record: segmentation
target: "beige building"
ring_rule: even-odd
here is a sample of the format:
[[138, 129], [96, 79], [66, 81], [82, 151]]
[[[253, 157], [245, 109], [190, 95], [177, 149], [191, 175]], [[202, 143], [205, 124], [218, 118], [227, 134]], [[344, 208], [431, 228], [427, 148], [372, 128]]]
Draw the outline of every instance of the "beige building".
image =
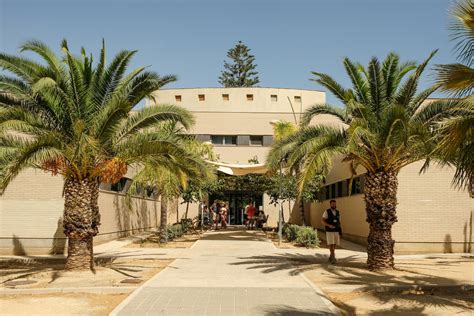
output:
[[[416, 162], [402, 169], [398, 177], [399, 182], [397, 198], [398, 202], [397, 210], [398, 222], [394, 224], [392, 234], [395, 241], [395, 250], [396, 254], [411, 253], [435, 253], [472, 252], [474, 200], [467, 191], [454, 189], [451, 184], [455, 169], [447, 167], [431, 166], [426, 173], [419, 174], [423, 162]], [[307, 204], [305, 210], [305, 221], [322, 232], [324, 228], [320, 221], [324, 211], [329, 208], [329, 201], [334, 198], [340, 211], [344, 238], [366, 246], [369, 227], [366, 221], [365, 204], [362, 193], [364, 184], [364, 177], [365, 169], [360, 166], [357, 170], [357, 176], [353, 177], [352, 191], [349, 195], [349, 181], [351, 174], [348, 163], [344, 163], [337, 159], [326, 180], [325, 187], [318, 202]], [[299, 212], [295, 210], [290, 217], [290, 222], [301, 224], [301, 219]]]
[[[325, 102], [325, 93], [320, 91], [292, 89], [260, 88], [195, 88], [158, 90], [155, 94], [155, 101], [148, 101], [145, 106], [152, 106], [156, 103], [180, 105], [195, 114], [196, 123], [191, 131], [198, 139], [212, 143], [221, 163], [248, 166], [250, 160], [264, 163], [273, 140], [272, 122], [282, 120], [298, 123], [303, 111], [313, 104]], [[398, 207], [398, 222], [392, 227], [397, 252], [472, 252], [472, 214], [474, 210], [474, 200], [464, 191], [459, 191], [451, 187], [452, 169], [433, 166], [426, 173], [419, 175], [420, 164], [416, 163], [402, 169], [399, 176]], [[30, 169], [20, 174], [0, 198], [0, 254], [32, 254], [63, 253], [67, 240], [62, 233], [61, 217], [63, 212], [62, 177], [54, 177], [42, 171]], [[94, 242], [99, 243], [159, 226], [159, 203], [150, 191], [147, 198], [135, 197], [131, 203], [126, 203], [124, 194], [130, 184], [131, 173], [116, 185], [101, 184], [99, 202], [102, 226]], [[362, 192], [364, 170], [360, 168], [349, 196], [348, 180], [351, 176], [348, 166], [337, 160], [326, 180], [325, 192], [321, 197], [321, 201], [306, 205], [305, 215], [307, 223], [321, 229], [320, 219], [331, 198], [336, 199], [341, 213], [345, 238], [365, 245], [368, 232]], [[225, 199], [230, 202], [229, 220], [231, 224], [242, 224], [243, 210], [249, 199], [253, 199], [269, 216], [269, 226], [276, 226], [278, 215], [277, 208], [269, 203], [269, 197], [262, 192], [227, 191], [222, 193]], [[299, 211], [292, 205], [285, 205], [285, 218], [294, 223], [301, 222]], [[331, 116], [319, 116], [315, 122], [321, 124], [341, 124]], [[189, 217], [197, 216], [198, 205], [190, 205]], [[176, 210], [171, 210], [167, 217], [172, 223], [177, 215]], [[185, 209], [185, 204], [179, 204], [180, 218]]]
[[[177, 104], [185, 107], [196, 116], [196, 124], [192, 131], [200, 140], [212, 142], [221, 162], [246, 165], [255, 156], [259, 162], [264, 162], [272, 141], [272, 127], [270, 123], [275, 120], [298, 122], [303, 111], [313, 104], [325, 102], [325, 93], [319, 91], [288, 89], [256, 88], [199, 88], [195, 89], [173, 89], [157, 91], [155, 95], [157, 103]], [[447, 167], [442, 168], [433, 165], [426, 173], [418, 174], [422, 163], [414, 163], [404, 168], [399, 174], [398, 207], [398, 221], [393, 228], [393, 237], [396, 241], [396, 253], [419, 252], [472, 252], [472, 215], [474, 211], [474, 201], [466, 191], [454, 189], [450, 184], [455, 170]], [[365, 220], [365, 205], [362, 194], [365, 170], [360, 167], [352, 187], [352, 193], [348, 191], [351, 174], [348, 166], [337, 160], [326, 180], [325, 192], [321, 197], [321, 201], [308, 204], [305, 211], [306, 222], [319, 229], [323, 229], [320, 222], [323, 211], [328, 208], [329, 200], [335, 198], [341, 211], [345, 238], [365, 245], [368, 232], [368, 225]], [[231, 222], [238, 225], [246, 193], [227, 192], [227, 198], [231, 203]], [[275, 226], [278, 218], [277, 208], [269, 204], [268, 196], [263, 193], [257, 201], [270, 216], [268, 225]], [[285, 206], [285, 217], [294, 223], [301, 223], [300, 210], [290, 205], [292, 211], [288, 214], [289, 208]], [[330, 116], [319, 116], [314, 120], [314, 124], [342, 124]], [[193, 214], [197, 214], [197, 206], [193, 206]], [[146, 105], [151, 106], [155, 102], [151, 102]]]
[[[166, 89], [157, 91], [154, 95], [156, 100], [147, 102], [146, 106], [152, 106], [156, 103], [161, 104], [174, 104], [182, 106], [192, 112], [196, 119], [196, 123], [191, 131], [200, 140], [212, 143], [221, 163], [244, 165], [248, 165], [250, 160], [256, 160], [261, 163], [265, 162], [267, 154], [273, 142], [273, 129], [271, 123], [280, 120], [298, 123], [302, 113], [313, 104], [325, 102], [325, 93], [321, 91], [294, 89], [260, 88], [194, 88], [190, 89]], [[275, 226], [278, 220], [278, 214], [277, 207], [269, 203], [269, 197], [261, 192], [230, 191], [222, 193], [218, 198], [228, 201], [230, 206], [229, 219], [230, 224], [243, 224], [243, 211], [250, 198], [269, 215], [268, 225]], [[196, 216], [198, 211], [197, 205], [191, 205], [190, 210], [190, 216]], [[326, 117], [322, 121], [334, 122], [334, 118]], [[287, 207], [285, 217], [289, 217], [289, 211]], [[181, 205], [180, 213], [184, 211], [185, 206]], [[215, 196], [210, 196], [209, 200], [213, 200]]]

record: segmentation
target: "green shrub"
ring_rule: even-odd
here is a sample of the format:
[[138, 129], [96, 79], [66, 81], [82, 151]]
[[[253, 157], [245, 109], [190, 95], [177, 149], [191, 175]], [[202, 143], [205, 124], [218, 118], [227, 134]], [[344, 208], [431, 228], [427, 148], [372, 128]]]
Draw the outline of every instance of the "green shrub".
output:
[[182, 227], [183, 233], [187, 233], [192, 226], [193, 222], [192, 219], [182, 219], [181, 222], [180, 221]]
[[298, 231], [301, 229], [301, 226], [294, 224], [290, 224], [292, 225], [286, 225], [286, 230], [284, 225], [284, 228], [283, 226], [284, 231], [284, 235], [287, 240], [291, 242], [296, 240]]
[[319, 246], [319, 240], [317, 235], [317, 231], [315, 230], [311, 227], [299, 227], [298, 231], [297, 232], [296, 240], [295, 240], [297, 244], [308, 248], [315, 248]]
[[178, 223], [179, 224], [174, 224], [173, 226], [175, 238], [177, 237], [181, 237], [184, 234], [182, 225]]
[[167, 240], [170, 241], [174, 240], [177, 236], [176, 235], [176, 230], [173, 225], [168, 225], [167, 228]]

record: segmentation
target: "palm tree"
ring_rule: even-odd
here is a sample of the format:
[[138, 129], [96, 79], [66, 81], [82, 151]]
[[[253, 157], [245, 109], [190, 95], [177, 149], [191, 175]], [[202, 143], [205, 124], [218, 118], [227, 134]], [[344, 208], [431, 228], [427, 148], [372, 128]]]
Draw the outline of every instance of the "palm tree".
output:
[[430, 119], [437, 123], [437, 135], [439, 139], [436, 151], [447, 163], [456, 166], [456, 172], [453, 181], [455, 185], [462, 188], [468, 185], [470, 195], [474, 194], [474, 106], [474, 98], [472, 94], [474, 87], [474, 71], [471, 67], [474, 59], [474, 3], [469, 0], [462, 0], [455, 3], [451, 12], [453, 20], [450, 27], [452, 34], [452, 39], [457, 42], [455, 47], [457, 51], [459, 64], [437, 65], [437, 81], [441, 89], [460, 99], [438, 101], [437, 107], [433, 107]]
[[[322, 104], [314, 105], [305, 112], [300, 129], [294, 134], [276, 143], [268, 158], [270, 164], [288, 155], [288, 166], [301, 166], [299, 185], [300, 192], [315, 175], [327, 173], [336, 157], [342, 156], [345, 161], [350, 162], [353, 171], [359, 164], [366, 169], [364, 195], [366, 206], [367, 221], [369, 226], [367, 267], [371, 270], [390, 269], [394, 267], [393, 255], [394, 243], [391, 231], [392, 226], [397, 220], [396, 210], [397, 200], [398, 172], [405, 166], [429, 156], [432, 150], [430, 127], [421, 119], [426, 107], [421, 105], [437, 87], [432, 87], [416, 94], [419, 78], [435, 51], [428, 59], [418, 66], [413, 62], [400, 63], [398, 54], [390, 53], [381, 64], [377, 58], [373, 57], [366, 68], [345, 58], [343, 64], [353, 86], [350, 90], [343, 87], [327, 74], [313, 72], [316, 78], [314, 80], [328, 89], [344, 104], [343, 108]], [[341, 127], [317, 125], [310, 125], [310, 120], [321, 114], [331, 114], [341, 121]]]
[[[306, 226], [306, 220], [305, 215], [304, 202], [300, 195], [299, 195], [290, 188], [293, 183], [291, 179], [299, 174], [299, 168], [294, 166], [294, 167], [286, 171], [284, 177], [287, 177], [287, 181], [280, 179], [281, 185], [288, 185], [287, 192], [293, 191], [295, 200], [298, 200], [298, 206], [299, 210], [300, 222], [303, 226]], [[290, 136], [296, 132], [298, 128], [296, 125], [290, 122], [280, 120], [271, 122], [273, 129], [274, 138], [276, 142], [278, 142]], [[282, 168], [288, 157], [282, 157], [282, 159], [273, 162], [268, 164], [272, 172], [276, 173], [281, 168]], [[289, 212], [291, 212], [291, 200], [289, 197], [288, 200]], [[284, 223], [284, 217], [283, 220]]]
[[[134, 178], [129, 192], [133, 194], [138, 191], [140, 187], [149, 186], [157, 188], [160, 195], [160, 241], [166, 243], [167, 241], [168, 209], [169, 202], [178, 198], [187, 187], [191, 180], [197, 183], [214, 180], [215, 176], [215, 172], [214, 167], [205, 162], [205, 158], [213, 157], [212, 146], [199, 142], [192, 136], [184, 134], [184, 132], [181, 128], [177, 128], [176, 124], [168, 124], [161, 128], [168, 132], [173, 139], [175, 146], [173, 150], [169, 152], [167, 159], [164, 162], [156, 159], [146, 160], [143, 162], [142, 167], [138, 172]], [[173, 160], [172, 164], [166, 163]]]
[[437, 67], [438, 75], [437, 80], [440, 85], [442, 90], [452, 93], [457, 96], [464, 96], [472, 94], [474, 87], [474, 69], [471, 67], [474, 61], [474, 3], [470, 0], [458, 0], [451, 9], [452, 22], [449, 28], [452, 33], [452, 40], [456, 41], [455, 48], [457, 52], [457, 58], [460, 62], [455, 64], [439, 65]]
[[145, 160], [155, 160], [172, 167], [175, 161], [169, 159], [169, 153], [178, 149], [171, 134], [162, 132], [159, 127], [162, 122], [176, 122], [187, 129], [193, 122], [193, 116], [184, 109], [169, 105], [143, 108], [134, 112], [130, 112], [139, 102], [164, 85], [176, 80], [176, 76], [160, 76], [141, 67], [126, 74], [127, 66], [136, 51], [121, 51], [107, 65], [105, 48], [103, 44], [97, 65], [93, 66], [92, 59], [82, 48], [80, 56], [73, 56], [64, 39], [61, 45], [62, 57], [56, 56], [50, 48], [40, 41], [28, 41], [21, 46], [21, 51], [36, 53], [45, 63], [40, 63], [24, 57], [0, 53], [0, 67], [10, 75], [0, 75], [0, 192], [4, 191], [7, 186], [23, 169], [32, 167], [49, 171], [54, 175], [61, 174], [64, 178], [64, 209], [63, 222], [64, 232], [68, 239], [68, 254], [65, 268], [69, 270], [93, 269], [93, 237], [97, 234], [100, 223], [100, 215], [97, 201], [100, 182], [115, 183], [127, 172], [127, 166], [139, 164]]

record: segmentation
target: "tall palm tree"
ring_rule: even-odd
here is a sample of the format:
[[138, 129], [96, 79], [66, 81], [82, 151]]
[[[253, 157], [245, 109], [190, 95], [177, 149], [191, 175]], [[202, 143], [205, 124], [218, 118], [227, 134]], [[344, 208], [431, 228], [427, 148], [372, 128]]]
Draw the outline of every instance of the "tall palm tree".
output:
[[460, 97], [470, 95], [474, 89], [474, 70], [472, 67], [474, 60], [474, 3], [470, 0], [458, 0], [453, 6], [451, 10], [451, 16], [452, 20], [449, 28], [452, 34], [451, 39], [456, 42], [455, 49], [457, 53], [457, 58], [459, 62], [455, 64], [439, 65], [437, 67], [438, 74], [437, 78], [442, 90], [452, 93], [456, 96]]
[[468, 186], [470, 194], [474, 195], [474, 99], [472, 95], [474, 88], [474, 70], [472, 66], [474, 59], [474, 3], [469, 0], [460, 0], [455, 3], [451, 11], [452, 21], [450, 27], [452, 38], [456, 43], [457, 58], [460, 63], [437, 66], [437, 81], [442, 89], [458, 99], [440, 100], [429, 118], [437, 123], [437, 135], [439, 139], [436, 151], [447, 162], [457, 167], [453, 183], [461, 188]]
[[169, 159], [169, 153], [178, 149], [171, 134], [160, 131], [159, 124], [169, 121], [176, 122], [187, 129], [193, 122], [193, 117], [189, 112], [179, 107], [168, 105], [144, 108], [131, 113], [132, 109], [142, 100], [164, 85], [176, 80], [176, 76], [160, 76], [141, 67], [127, 74], [127, 66], [136, 51], [121, 51], [107, 65], [105, 47], [103, 43], [98, 63], [93, 66], [93, 59], [82, 48], [80, 56], [73, 56], [64, 39], [61, 45], [62, 56], [55, 55], [51, 49], [40, 41], [28, 41], [21, 46], [21, 51], [35, 53], [42, 59], [43, 64], [21, 56], [0, 53], [0, 66], [6, 74], [0, 75], [0, 189], [2, 193], [19, 172], [30, 166], [64, 176], [64, 207], [63, 222], [64, 232], [68, 239], [68, 254], [65, 269], [72, 270], [93, 268], [93, 237], [97, 234], [100, 223], [100, 215], [97, 201], [100, 182], [116, 183], [127, 171], [127, 166], [140, 163], [145, 160], [155, 160], [173, 167], [175, 162]]
[[[289, 166], [301, 166], [300, 192], [315, 175], [327, 173], [336, 157], [342, 156], [344, 160], [350, 162], [353, 170], [360, 164], [367, 170], [364, 191], [367, 219], [369, 226], [367, 267], [371, 270], [390, 269], [394, 267], [393, 255], [394, 243], [391, 232], [392, 226], [397, 220], [396, 210], [398, 181], [397, 176], [401, 168], [429, 156], [432, 151], [430, 127], [420, 118], [426, 109], [423, 103], [436, 87], [429, 88], [417, 94], [418, 81], [423, 71], [435, 52], [433, 52], [428, 59], [418, 66], [413, 62], [400, 63], [398, 54], [390, 53], [381, 64], [377, 58], [373, 57], [366, 68], [346, 58], [342, 61], [352, 84], [352, 88], [346, 89], [327, 74], [313, 72], [316, 78], [314, 80], [328, 89], [344, 104], [343, 108], [322, 104], [315, 105], [308, 109], [303, 116], [301, 128], [294, 134], [276, 143], [269, 156], [269, 164], [273, 163], [282, 157], [287, 156]], [[341, 120], [341, 127], [309, 124], [312, 119], [321, 114], [330, 114]]]
[[[167, 131], [173, 138], [176, 146], [173, 151], [169, 151], [168, 159], [164, 162], [155, 159], [149, 160], [145, 160], [134, 178], [129, 192], [132, 194], [138, 191], [139, 187], [148, 186], [157, 188], [160, 195], [160, 238], [161, 242], [167, 242], [168, 208], [169, 202], [178, 198], [187, 187], [190, 180], [196, 183], [215, 180], [215, 168], [204, 160], [213, 156], [212, 146], [199, 142], [192, 136], [184, 134], [184, 132], [181, 128], [177, 128], [175, 124], [168, 124], [162, 129]], [[166, 163], [169, 160], [173, 161], [173, 164]]]

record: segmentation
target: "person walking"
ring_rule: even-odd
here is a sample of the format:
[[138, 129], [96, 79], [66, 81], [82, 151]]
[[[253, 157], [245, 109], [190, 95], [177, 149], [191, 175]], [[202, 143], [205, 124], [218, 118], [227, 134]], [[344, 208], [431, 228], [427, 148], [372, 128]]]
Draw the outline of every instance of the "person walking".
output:
[[336, 245], [340, 245], [340, 234], [342, 234], [342, 231], [340, 217], [340, 213], [337, 209], [335, 200], [330, 200], [330, 208], [326, 210], [323, 214], [321, 222], [325, 226], [326, 234], [326, 239], [330, 252], [329, 263], [333, 264], [338, 263], [336, 259], [335, 254]]

